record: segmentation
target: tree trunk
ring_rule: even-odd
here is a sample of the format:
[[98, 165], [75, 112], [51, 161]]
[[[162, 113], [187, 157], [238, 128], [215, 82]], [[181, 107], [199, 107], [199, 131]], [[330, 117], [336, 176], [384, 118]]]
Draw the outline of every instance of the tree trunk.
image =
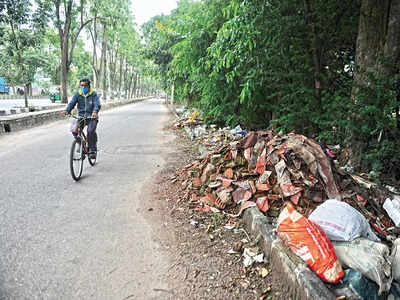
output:
[[114, 101], [115, 82], [115, 55], [114, 50], [110, 45], [109, 50], [109, 76], [110, 80], [109, 84], [110, 100]]
[[312, 8], [309, 0], [304, 0], [305, 9], [306, 13], [306, 22], [310, 29], [311, 39], [311, 55], [313, 64], [314, 86], [314, 92], [319, 108], [322, 105], [321, 100], [321, 81], [322, 77], [321, 66], [321, 44], [317, 29], [316, 28], [316, 20], [314, 15], [315, 13]]
[[378, 68], [378, 58], [382, 53], [387, 27], [387, 13], [389, 10], [389, 0], [363, 0], [362, 2], [356, 48], [356, 69], [354, 73], [354, 85], [352, 93], [353, 99], [359, 91], [359, 86], [369, 86], [373, 85], [369, 78], [369, 74], [377, 74]]
[[[74, 48], [79, 35], [82, 29], [93, 20], [83, 21], [84, 11], [84, 5], [85, 1], [79, 1], [80, 26], [76, 27], [76, 31], [71, 33], [71, 28], [72, 17], [74, 14], [73, 8], [74, 4], [73, 0], [64, 1], [58, 0], [53, 0], [55, 6], [56, 14], [55, 12], [56, 18], [55, 22], [57, 27], [60, 40], [61, 62], [61, 83], [62, 87], [61, 94], [61, 103], [68, 103], [67, 90], [67, 82], [69, 69], [72, 62]], [[60, 19], [63, 15], [64, 20]], [[69, 43], [71, 37], [71, 46]], [[62, 9], [61, 4], [63, 4], [63, 8]]]
[[62, 45], [61, 50], [61, 88], [62, 86], [61, 93], [61, 102], [63, 103], [67, 103], [68, 101], [67, 90], [68, 70], [68, 44], [69, 38], [67, 37], [63, 37]]
[[24, 104], [27, 109], [28, 107], [27, 90], [26, 76], [25, 72], [25, 68], [23, 62], [23, 60], [20, 54], [18, 52], [18, 60], [20, 65], [22, 78], [24, 86]]
[[135, 77], [134, 85], [133, 90], [135, 99], [136, 98], [138, 97], [139, 90], [138, 90], [140, 86], [139, 83], [140, 77], [138, 73], [137, 73]]
[[171, 91], [171, 105], [173, 108], [174, 104], [174, 94], [175, 86], [173, 81]]
[[24, 83], [24, 102], [25, 108], [28, 108], [27, 90], [27, 85], [25, 79], [25, 73], [23, 65], [21, 68], [23, 81]]
[[129, 84], [128, 79], [129, 81], [128, 70], [129, 68], [128, 63], [126, 58], [125, 63], [124, 80], [124, 87], [125, 95], [125, 99], [128, 99], [128, 90], [129, 90], [128, 88]]
[[132, 69], [132, 72], [130, 86], [130, 92], [129, 99], [134, 98], [135, 98], [136, 81], [137, 75]]
[[103, 71], [102, 78], [103, 100], [106, 101], [107, 99], [107, 43], [106, 28], [106, 24], [103, 24], [103, 30], [104, 36], [103, 34], [102, 51], [102, 67]]
[[[390, 13], [388, 21], [388, 26], [385, 46], [384, 47], [384, 54], [385, 58], [392, 62], [397, 62], [400, 57], [400, 0], [392, 0], [391, 2]], [[399, 72], [395, 69], [390, 68], [386, 68], [382, 71], [384, 75], [392, 75]]]
[[90, 35], [92, 40], [93, 49], [92, 54], [92, 61], [91, 65], [93, 70], [93, 75], [94, 81], [93, 85], [97, 90], [100, 86], [101, 76], [101, 67], [102, 57], [100, 60], [100, 67], [97, 65], [99, 64], [97, 54], [97, 43], [98, 39], [97, 28], [97, 14], [96, 12], [93, 22], [93, 30], [89, 28]]
[[[384, 48], [384, 55], [386, 59], [391, 62], [395, 62], [399, 61], [400, 57], [400, 1], [396, 0], [391, 2], [390, 15], [389, 14], [388, 30], [386, 42]], [[396, 98], [397, 102], [396, 115], [396, 129], [395, 135], [400, 139], [400, 82], [397, 82], [397, 93]], [[384, 76], [393, 76], [399, 73], [399, 69], [388, 67], [382, 71]]]
[[120, 56], [119, 69], [119, 78], [118, 95], [118, 100], [121, 101], [121, 95], [122, 81], [123, 69], [123, 65], [124, 59], [122, 55]]
[[[354, 72], [352, 94], [351, 98], [357, 103], [361, 87], [369, 87], [373, 88], [375, 84], [370, 78], [371, 75], [381, 75], [386, 73], [385, 67], [380, 62], [381, 56], [385, 54], [384, 49], [389, 46], [394, 49], [393, 43], [399, 42], [398, 36], [392, 36], [387, 32], [392, 32], [390, 27], [399, 22], [398, 18], [399, 0], [362, 0], [359, 23], [359, 27], [356, 45], [356, 55], [355, 62], [356, 66]], [[349, 164], [355, 167], [361, 166], [361, 156], [365, 149], [366, 145], [366, 138], [354, 131], [349, 133], [347, 143], [349, 147], [349, 151], [350, 159]], [[360, 116], [356, 113], [352, 116], [356, 123], [360, 124], [368, 120], [362, 120]], [[389, 21], [389, 15], [393, 21], [394, 19], [398, 20], [391, 25]], [[397, 12], [397, 16], [393, 15]]]

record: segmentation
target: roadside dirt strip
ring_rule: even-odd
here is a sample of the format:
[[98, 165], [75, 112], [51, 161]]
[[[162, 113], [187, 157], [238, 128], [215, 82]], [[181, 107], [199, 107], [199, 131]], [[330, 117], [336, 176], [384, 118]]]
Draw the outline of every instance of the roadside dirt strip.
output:
[[[256, 253], [262, 253], [265, 243], [257, 231], [261, 229], [266, 235], [265, 228], [258, 226], [260, 222], [256, 215], [248, 212], [243, 219], [230, 217], [222, 214], [195, 210], [189, 202], [183, 201], [182, 186], [174, 179], [177, 171], [197, 156], [193, 143], [182, 133], [177, 132], [177, 136], [171, 143], [177, 151], [165, 157], [167, 162], [166, 167], [155, 176], [152, 185], [147, 187], [145, 193], [151, 195], [153, 201], [149, 203], [144, 203], [142, 208], [153, 223], [159, 223], [158, 230], [164, 233], [165, 239], [159, 242], [169, 250], [173, 262], [164, 276], [171, 287], [165, 292], [164, 299], [333, 299], [324, 286], [314, 282], [309, 283], [307, 278], [303, 275], [305, 267], [304, 263], [297, 261], [302, 267], [296, 268], [291, 260], [286, 261], [286, 253], [278, 253], [274, 250], [274, 254], [265, 256], [261, 262], [255, 262], [247, 268], [243, 262], [243, 252], [246, 247]], [[288, 267], [283, 264], [288, 262], [292, 264]], [[300, 285], [295, 283], [296, 279], [300, 281]], [[294, 272], [301, 272], [297, 277]], [[311, 288], [306, 287], [311, 284]]]

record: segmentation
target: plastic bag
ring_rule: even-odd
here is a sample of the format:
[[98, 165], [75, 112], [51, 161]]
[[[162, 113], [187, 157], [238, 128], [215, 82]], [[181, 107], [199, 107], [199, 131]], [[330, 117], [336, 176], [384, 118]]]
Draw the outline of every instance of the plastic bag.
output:
[[390, 293], [388, 297], [386, 298], [389, 300], [400, 300], [400, 284], [393, 282], [391, 286]]
[[319, 277], [325, 281], [333, 283], [337, 283], [344, 275], [342, 268], [336, 256], [333, 246], [323, 231], [319, 226], [310, 221], [295, 210], [292, 204], [288, 203], [279, 216], [278, 221], [278, 227], [277, 231], [279, 236], [283, 239], [292, 252], [301, 257], [307, 264]]
[[351, 242], [332, 242], [334, 246], [338, 259], [343, 266], [351, 268], [360, 272], [367, 278], [378, 284], [379, 288], [378, 294], [380, 295], [383, 292], [389, 291], [392, 282], [391, 261], [390, 262], [389, 248], [384, 244], [371, 241], [365, 238], [359, 238]]
[[400, 225], [400, 202], [397, 196], [396, 198], [392, 200], [389, 198], [386, 199], [383, 205], [383, 207], [386, 211], [394, 223], [396, 227], [399, 227]]
[[331, 241], [351, 241], [359, 237], [365, 237], [371, 240], [379, 242], [380, 240], [371, 229], [369, 224], [363, 215], [347, 203], [333, 199], [331, 199], [326, 201], [314, 210], [309, 217], [309, 219], [319, 225], [324, 231]]
[[360, 299], [377, 300], [379, 299], [378, 294], [378, 289], [376, 284], [365, 277], [359, 272], [355, 270], [351, 269], [345, 270], [345, 275], [338, 288], [335, 288], [334, 293], [338, 296], [342, 296], [342, 295], [346, 296], [346, 299]]

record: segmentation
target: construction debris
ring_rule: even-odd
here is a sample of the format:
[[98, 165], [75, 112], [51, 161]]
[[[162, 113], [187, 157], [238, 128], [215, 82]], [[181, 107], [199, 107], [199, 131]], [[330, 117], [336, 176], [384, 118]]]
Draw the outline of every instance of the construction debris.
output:
[[[233, 129], [204, 124], [197, 111], [183, 113], [183, 117], [175, 124], [174, 129], [184, 129], [187, 133], [199, 146], [199, 158], [177, 172], [174, 180], [179, 179], [185, 191], [185, 197], [179, 201], [190, 201], [194, 209], [205, 212], [217, 211], [232, 217], [239, 217], [243, 211], [249, 207], [256, 206], [263, 212], [272, 224], [277, 224], [277, 218], [289, 202], [297, 212], [307, 218], [320, 206], [334, 202], [345, 208], [340, 215], [338, 210], [330, 208], [324, 213], [325, 217], [313, 220], [325, 230], [328, 223], [332, 226], [348, 226], [339, 223], [345, 219], [349, 222], [356, 222], [361, 231], [354, 236], [353, 230], [339, 240], [349, 242], [362, 235], [376, 242], [380, 240], [388, 247], [392, 248], [392, 242], [400, 235], [399, 218], [397, 211], [399, 189], [374, 183], [366, 174], [354, 174], [350, 167], [340, 167], [335, 159], [337, 147], [330, 148], [319, 144], [314, 140], [299, 134], [292, 133], [283, 135], [269, 130], [247, 132], [239, 126]], [[388, 291], [389, 280], [382, 285], [379, 292]], [[330, 240], [336, 239], [326, 232]]]

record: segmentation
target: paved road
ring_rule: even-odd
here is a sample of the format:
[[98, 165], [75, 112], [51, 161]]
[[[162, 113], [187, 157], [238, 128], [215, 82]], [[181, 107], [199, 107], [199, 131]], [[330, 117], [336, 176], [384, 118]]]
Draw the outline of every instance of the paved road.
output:
[[160, 101], [152, 100], [123, 107], [102, 113], [98, 130], [100, 137], [99, 163], [93, 168], [86, 164], [81, 181], [76, 183], [69, 177], [68, 154], [71, 140], [68, 121], [60, 121], [44, 126], [0, 137], [0, 168], [1, 172], [0, 203], [0, 299], [161, 299], [160, 291], [164, 291], [169, 287], [162, 281], [161, 274], [167, 270], [169, 261], [153, 234], [152, 227], [141, 214], [140, 202], [148, 200], [140, 195], [149, 177], [164, 164], [161, 154], [169, 149], [162, 145], [165, 138], [160, 130], [167, 117], [167, 111]]

